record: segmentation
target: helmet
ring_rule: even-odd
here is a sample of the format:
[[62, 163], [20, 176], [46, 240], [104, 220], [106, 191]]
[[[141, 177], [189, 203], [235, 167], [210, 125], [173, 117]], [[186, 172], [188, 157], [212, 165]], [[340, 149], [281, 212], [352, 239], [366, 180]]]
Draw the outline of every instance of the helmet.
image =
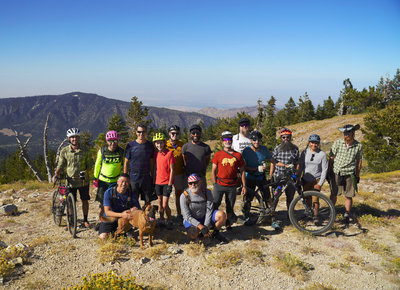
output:
[[106, 134], [106, 139], [107, 141], [112, 140], [119, 140], [119, 137], [117, 132], [113, 130], [109, 131]]
[[292, 131], [291, 130], [287, 128], [283, 128], [280, 132], [280, 136], [285, 135], [292, 135]]
[[176, 125], [173, 125], [168, 128], [168, 132], [175, 130], [176, 131], [180, 131], [180, 127]]
[[159, 141], [166, 140], [166, 138], [164, 134], [162, 133], [156, 133], [154, 136], [152, 141], [155, 142], [155, 141]]
[[193, 173], [195, 174], [191, 174], [188, 178], [188, 183], [193, 182], [200, 181], [200, 178], [197, 174]]
[[223, 133], [222, 131], [221, 138], [221, 139], [226, 138], [232, 138], [233, 136], [233, 134], [229, 131], [224, 131]]
[[319, 144], [320, 140], [320, 136], [316, 134], [313, 134], [309, 136], [308, 141], [309, 142], [318, 142]]
[[250, 139], [262, 139], [262, 133], [256, 130], [255, 130], [251, 132], [249, 136]]
[[67, 130], [66, 134], [68, 138], [72, 137], [73, 136], [80, 136], [80, 130], [77, 128], [71, 128]]
[[248, 118], [244, 117], [245, 118], [241, 118], [238, 123], [239, 123], [239, 127], [241, 125], [245, 125], [245, 124], [249, 125], [250, 124], [250, 120]]
[[202, 132], [202, 130], [201, 126], [200, 126], [196, 124], [195, 124], [191, 126], [189, 130], [191, 133], [193, 130], [197, 130], [201, 132]]

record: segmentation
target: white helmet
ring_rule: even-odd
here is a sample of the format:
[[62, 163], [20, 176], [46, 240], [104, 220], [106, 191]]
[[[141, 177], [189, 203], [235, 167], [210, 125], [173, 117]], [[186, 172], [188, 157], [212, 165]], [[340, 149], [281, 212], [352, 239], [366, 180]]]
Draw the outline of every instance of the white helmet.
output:
[[72, 137], [73, 136], [80, 136], [80, 130], [77, 128], [71, 128], [67, 130], [67, 134], [66, 134], [68, 138]]

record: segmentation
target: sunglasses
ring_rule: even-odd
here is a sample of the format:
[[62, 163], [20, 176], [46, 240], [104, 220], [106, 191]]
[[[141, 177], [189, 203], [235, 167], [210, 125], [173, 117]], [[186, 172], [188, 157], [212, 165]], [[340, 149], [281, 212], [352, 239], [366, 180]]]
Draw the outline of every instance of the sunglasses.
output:
[[232, 142], [232, 138], [223, 138], [224, 143], [225, 141], [228, 142]]
[[176, 132], [171, 132], [169, 133], [173, 136], [178, 135], [178, 133]]
[[119, 141], [117, 140], [109, 140], [106, 142], [113, 143], [117, 143]]
[[315, 156], [315, 154], [312, 154], [311, 157], [310, 161], [313, 161]]
[[193, 131], [192, 130], [191, 135], [199, 135], [202, 134], [198, 131]]
[[200, 181], [196, 181], [194, 182], [190, 182], [187, 184], [192, 185], [200, 183], [198, 182]]
[[290, 137], [288, 136], [284, 136], [280, 138], [284, 139], [290, 139]]
[[256, 138], [252, 138], [252, 141], [256, 142], [260, 142], [260, 139]]
[[241, 124], [240, 127], [249, 127], [249, 125], [247, 124]]
[[137, 134], [143, 134], [147, 131], [136, 131]]

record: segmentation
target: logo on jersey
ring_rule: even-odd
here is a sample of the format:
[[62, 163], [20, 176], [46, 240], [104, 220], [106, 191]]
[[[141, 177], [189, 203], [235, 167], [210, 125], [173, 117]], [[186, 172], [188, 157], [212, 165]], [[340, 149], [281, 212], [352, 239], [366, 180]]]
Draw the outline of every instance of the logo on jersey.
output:
[[227, 166], [228, 164], [232, 167], [233, 167], [236, 160], [235, 158], [224, 158], [221, 163], [223, 166]]

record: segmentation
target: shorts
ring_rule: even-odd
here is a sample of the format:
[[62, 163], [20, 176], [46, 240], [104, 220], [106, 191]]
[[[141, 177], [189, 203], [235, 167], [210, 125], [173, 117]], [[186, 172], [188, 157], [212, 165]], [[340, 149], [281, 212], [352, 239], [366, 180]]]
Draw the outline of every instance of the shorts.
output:
[[157, 196], [161, 196], [170, 197], [170, 193], [167, 193], [167, 190], [168, 184], [161, 185], [157, 185], [156, 183], [155, 188], [155, 192]]
[[[216, 220], [215, 217], [215, 216], [218, 211], [219, 210], [214, 210], [212, 215], [211, 224], [211, 225], [215, 225]], [[185, 229], [187, 229], [194, 225], [191, 224], [185, 220], [184, 221], [184, 225]], [[198, 221], [202, 224], [204, 224], [205, 220], [205, 216], [202, 218], [198, 219]]]
[[118, 227], [118, 219], [113, 222], [101, 222], [100, 225], [99, 230], [99, 234], [106, 233], [111, 233], [116, 231]]
[[234, 212], [234, 207], [236, 199], [236, 191], [237, 187], [235, 186], [223, 186], [217, 183], [215, 185], [214, 183], [214, 188], [212, 194], [213, 194], [214, 206], [214, 210], [218, 208], [221, 204], [224, 193], [225, 193], [225, 198], [226, 208], [227, 214], [233, 214]]
[[[315, 180], [310, 182], [304, 181], [303, 186], [303, 191], [317, 191], [314, 188], [314, 187], [317, 183], [318, 185], [319, 179], [317, 179]], [[315, 203], [319, 203], [319, 198], [316, 196], [312, 196], [312, 202]]]
[[334, 177], [331, 181], [331, 195], [337, 196], [338, 195], [342, 195], [342, 194], [346, 197], [347, 197], [351, 198], [355, 196], [355, 190], [353, 186], [352, 180], [350, 176], [351, 175], [340, 176], [340, 179], [338, 174], [335, 174], [335, 179]]
[[98, 188], [95, 200], [99, 202], [100, 202], [101, 205], [103, 205], [104, 199], [104, 194], [105, 192], [110, 186], [115, 184], [115, 182], [111, 183], [106, 182], [101, 180], [98, 180]]
[[188, 187], [187, 180], [187, 179], [184, 174], [182, 174], [174, 176], [174, 183], [175, 191], [182, 191], [186, 188]]
[[137, 182], [131, 181], [131, 190], [138, 196], [140, 196], [141, 200], [146, 202], [147, 203], [148, 203], [154, 200], [157, 200], [157, 196], [154, 194], [152, 181], [150, 176], [145, 176], [142, 180]]
[[77, 200], [77, 191], [79, 190], [80, 199], [83, 201], [87, 201], [90, 200], [89, 189], [89, 185], [85, 186], [76, 188], [70, 188], [70, 190], [74, 197], [75, 201]]

